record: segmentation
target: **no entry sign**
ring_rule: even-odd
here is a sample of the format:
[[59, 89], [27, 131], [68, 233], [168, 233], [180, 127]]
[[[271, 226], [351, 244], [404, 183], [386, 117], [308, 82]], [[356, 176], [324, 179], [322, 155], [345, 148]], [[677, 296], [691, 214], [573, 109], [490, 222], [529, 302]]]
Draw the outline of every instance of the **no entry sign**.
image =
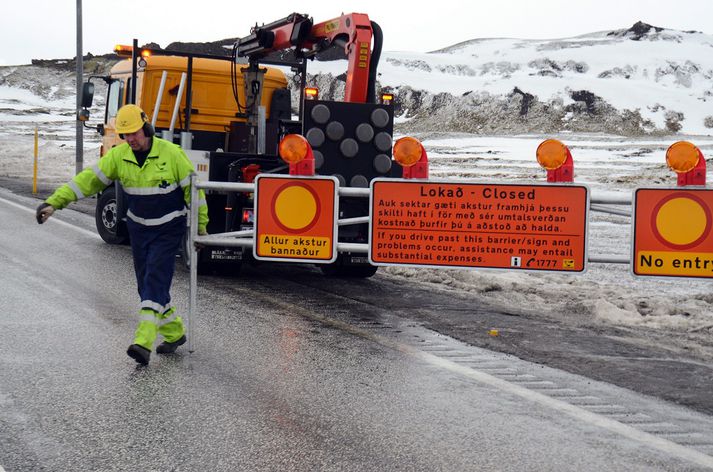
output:
[[304, 262], [327, 263], [336, 261], [337, 219], [337, 179], [333, 177], [299, 177], [276, 175], [257, 175], [255, 183], [255, 227], [253, 251], [255, 258], [259, 260], [273, 260]]
[[636, 189], [634, 196], [634, 207], [632, 256], [633, 260], [632, 268], [634, 275], [690, 277], [709, 278], [713, 277], [713, 239], [710, 232], [713, 227], [713, 190], [675, 188], [677, 189]]
[[369, 260], [376, 265], [448, 266], [467, 268], [485, 268], [581, 272], [585, 270], [589, 193], [587, 187], [571, 185], [534, 185], [480, 184], [461, 182], [423, 182], [407, 180], [377, 179], [372, 181]]

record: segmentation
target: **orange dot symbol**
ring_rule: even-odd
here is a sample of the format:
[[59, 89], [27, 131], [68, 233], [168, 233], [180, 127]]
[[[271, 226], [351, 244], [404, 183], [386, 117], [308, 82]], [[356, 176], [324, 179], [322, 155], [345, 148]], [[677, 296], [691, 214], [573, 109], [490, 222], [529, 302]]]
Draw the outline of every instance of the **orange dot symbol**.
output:
[[696, 245], [706, 238], [711, 229], [710, 212], [704, 203], [688, 196], [676, 196], [663, 201], [654, 213], [654, 231], [658, 239], [666, 245], [678, 248], [688, 248]]
[[305, 185], [298, 183], [292, 183], [284, 186], [277, 192], [273, 202], [273, 210], [275, 219], [278, 225], [289, 232], [297, 232], [307, 230], [316, 223], [318, 215], [319, 206], [317, 198], [313, 191]]

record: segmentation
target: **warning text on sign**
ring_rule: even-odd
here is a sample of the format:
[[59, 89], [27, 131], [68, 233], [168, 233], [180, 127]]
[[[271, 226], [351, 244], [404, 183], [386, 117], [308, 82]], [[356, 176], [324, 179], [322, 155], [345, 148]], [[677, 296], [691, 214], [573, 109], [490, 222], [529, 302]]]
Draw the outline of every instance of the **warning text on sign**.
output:
[[329, 238], [293, 236], [268, 235], [262, 235], [259, 241], [259, 250], [260, 254], [267, 254], [271, 256], [317, 259], [329, 259], [331, 256], [331, 242]]
[[460, 183], [442, 183], [384, 180], [376, 179], [372, 185], [370, 251], [370, 261], [375, 264], [396, 265], [443, 266], [565, 271], [575, 272], [584, 270], [588, 197], [587, 188], [582, 186], [524, 185], [503, 185]]

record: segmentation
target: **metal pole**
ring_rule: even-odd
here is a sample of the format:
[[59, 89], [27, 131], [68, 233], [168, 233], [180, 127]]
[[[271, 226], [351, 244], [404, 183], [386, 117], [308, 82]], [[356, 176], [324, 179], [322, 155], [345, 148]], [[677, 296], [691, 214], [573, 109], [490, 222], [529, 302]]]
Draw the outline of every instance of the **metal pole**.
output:
[[129, 104], [136, 104], [136, 97], [138, 66], [137, 68], [138, 57], [137, 53], [138, 49], [138, 39], [134, 38], [132, 44], [132, 69], [130, 89], [129, 91], [130, 99]]
[[257, 137], [257, 154], [265, 155], [266, 139], [266, 108], [263, 106], [259, 106], [258, 109]]
[[76, 108], [77, 112], [76, 131], [76, 164], [75, 169], [76, 173], [80, 173], [83, 169], [83, 122], [79, 120], [79, 113], [81, 109], [82, 101], [83, 57], [82, 32], [82, 0], [76, 0], [76, 33], [77, 37], [76, 54]]
[[167, 72], [165, 69], [162, 74], [161, 80], [154, 107], [152, 115], [151, 125], [155, 128], [159, 112], [166, 81], [167, 79]]
[[175, 128], [175, 124], [177, 119], [180, 112], [180, 103], [182, 99], [184, 89], [187, 75], [183, 72], [180, 80], [179, 87], [170, 124], [169, 131], [173, 134]]
[[194, 243], [197, 233], [198, 213], [198, 199], [199, 201], [198, 189], [196, 185], [197, 177], [195, 173], [191, 175], [191, 199], [188, 228], [188, 244], [187, 251], [189, 259], [190, 271], [189, 297], [188, 324], [187, 328], [188, 344], [188, 349], [190, 353], [194, 352], [193, 345], [193, 336], [195, 320], [196, 308], [197, 274], [198, 257], [197, 250]]
[[35, 126], [34, 141], [34, 154], [33, 177], [33, 189], [32, 193], [37, 195], [37, 185], [38, 163], [38, 128], [39, 127]]
[[191, 121], [192, 111], [192, 96], [193, 62], [193, 58], [189, 57], [187, 61], [187, 70], [186, 99], [185, 122], [185, 131], [190, 132]]

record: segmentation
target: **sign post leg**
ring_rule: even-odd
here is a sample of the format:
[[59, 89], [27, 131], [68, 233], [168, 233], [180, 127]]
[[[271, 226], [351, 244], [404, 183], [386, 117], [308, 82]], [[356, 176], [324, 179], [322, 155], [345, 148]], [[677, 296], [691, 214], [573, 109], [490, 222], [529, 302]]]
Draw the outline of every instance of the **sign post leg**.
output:
[[196, 174], [191, 175], [191, 200], [188, 229], [188, 238], [187, 257], [189, 257], [190, 276], [189, 289], [189, 305], [187, 325], [188, 349], [190, 353], [194, 353], [193, 344], [193, 338], [196, 310], [197, 272], [198, 258], [197, 249], [194, 243], [197, 232], [198, 208], [198, 190], [196, 186], [197, 181]]

